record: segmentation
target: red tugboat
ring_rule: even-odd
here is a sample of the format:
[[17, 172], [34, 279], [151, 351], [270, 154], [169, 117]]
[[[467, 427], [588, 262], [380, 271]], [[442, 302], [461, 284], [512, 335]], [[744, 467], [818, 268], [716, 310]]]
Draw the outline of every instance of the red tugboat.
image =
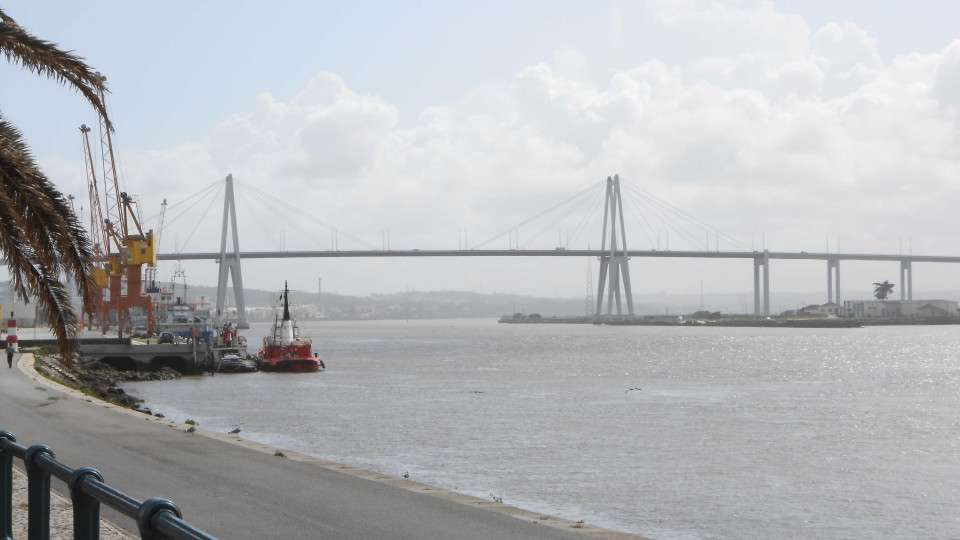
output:
[[316, 372], [324, 369], [325, 365], [312, 351], [312, 339], [300, 337], [297, 322], [290, 317], [287, 286], [286, 282], [282, 298], [283, 304], [283, 319], [275, 319], [271, 335], [264, 337], [263, 350], [257, 353], [260, 371], [289, 372]]

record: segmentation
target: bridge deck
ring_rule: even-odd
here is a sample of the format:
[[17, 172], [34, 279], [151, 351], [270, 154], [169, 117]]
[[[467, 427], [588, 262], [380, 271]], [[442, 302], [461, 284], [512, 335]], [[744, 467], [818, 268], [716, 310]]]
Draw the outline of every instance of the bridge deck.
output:
[[[376, 250], [240, 252], [239, 259], [304, 258], [364, 258], [419, 257], [598, 257], [609, 255], [609, 251], [560, 249], [546, 250], [414, 250]], [[661, 258], [759, 259], [765, 258], [787, 260], [826, 260], [893, 261], [948, 263], [960, 263], [960, 256], [867, 254], [859, 253], [726, 251], [684, 251], [628, 250], [626, 254], [630, 257]], [[217, 252], [158, 254], [158, 260], [218, 260], [221, 255]]]

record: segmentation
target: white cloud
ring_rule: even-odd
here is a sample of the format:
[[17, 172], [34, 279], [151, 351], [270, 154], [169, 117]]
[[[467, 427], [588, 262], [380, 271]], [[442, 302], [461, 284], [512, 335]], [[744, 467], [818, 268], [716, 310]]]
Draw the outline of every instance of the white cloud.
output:
[[[204, 140], [133, 157], [140, 179], [189, 192], [184, 186], [229, 173], [304, 208], [322, 208], [323, 218], [373, 242], [389, 227], [397, 247], [450, 247], [461, 229], [470, 229], [474, 242], [515, 224], [614, 172], [750, 245], [750, 235], [766, 235], [768, 247], [783, 250], [820, 249], [824, 232], [841, 232], [847, 245], [861, 251], [890, 251], [892, 238], [912, 230], [925, 230], [933, 251], [953, 250], [948, 232], [928, 229], [930, 212], [959, 204], [956, 141], [960, 87], [960, 40], [937, 55], [902, 55], [885, 64], [877, 53], [875, 40], [853, 24], [829, 24], [811, 34], [803, 19], [774, 11], [769, 2], [682, 2], [617, 3], [614, 13], [618, 46], [611, 56], [589, 57], [582, 51], [560, 49], [553, 62], [527, 66], [508, 81], [492, 82], [458, 98], [426, 109], [402, 124], [400, 110], [377, 96], [358, 93], [336, 74], [319, 73], [299, 95], [285, 102], [263, 93], [248, 114], [228, 117]], [[599, 241], [599, 229], [583, 235], [581, 247]], [[641, 234], [637, 234], [635, 248], [651, 247]], [[584, 70], [608, 73], [601, 82]], [[549, 233], [545, 246], [555, 241], [557, 233]]]
[[933, 94], [944, 106], [954, 106], [953, 115], [957, 114], [956, 108], [960, 108], [960, 39], [951, 43], [943, 52], [934, 69], [933, 80]]

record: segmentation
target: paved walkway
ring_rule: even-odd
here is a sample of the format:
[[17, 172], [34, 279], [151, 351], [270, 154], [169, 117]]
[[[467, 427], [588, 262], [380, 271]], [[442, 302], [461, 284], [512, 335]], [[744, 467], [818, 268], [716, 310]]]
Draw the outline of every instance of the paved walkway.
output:
[[[186, 521], [220, 538], [427, 539], [528, 539], [639, 538], [554, 517], [536, 514], [488, 500], [484, 500], [283, 450], [284, 458], [275, 455], [280, 449], [200, 429], [197, 436], [183, 432], [183, 425], [106, 404], [42, 378], [32, 368], [32, 356], [23, 355], [16, 370], [0, 370], [0, 428], [12, 432], [21, 445], [45, 444], [54, 450], [57, 459], [72, 467], [91, 466], [100, 471], [108, 484], [140, 500], [155, 497], [168, 498], [180, 507]], [[135, 522], [104, 507], [102, 516], [135, 535]]]
[[[52, 492], [50, 504], [50, 538], [57, 539], [72, 538], [73, 528], [72, 506], [69, 499], [56, 492]], [[26, 474], [15, 468], [13, 482], [13, 538], [27, 538], [28, 520], [26, 502], [28, 488]], [[106, 520], [101, 520], [100, 540], [129, 540], [137, 537], [123, 530]]]

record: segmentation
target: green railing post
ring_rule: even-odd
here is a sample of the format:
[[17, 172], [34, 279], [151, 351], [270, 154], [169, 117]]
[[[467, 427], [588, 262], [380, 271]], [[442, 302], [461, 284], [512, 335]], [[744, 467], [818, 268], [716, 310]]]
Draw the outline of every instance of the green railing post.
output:
[[139, 509], [137, 518], [140, 534], [142, 540], [164, 540], [165, 536], [157, 530], [154, 519], [159, 516], [161, 512], [167, 512], [171, 513], [178, 518], [182, 518], [182, 513], [176, 505], [168, 500], [160, 498], [152, 498], [143, 502]]
[[39, 460], [47, 454], [51, 459], [55, 457], [51, 449], [44, 445], [33, 445], [26, 450], [24, 461], [28, 476], [28, 540], [49, 540], [50, 530], [49, 524], [50, 512], [50, 473], [41, 467]]
[[102, 475], [94, 469], [86, 467], [73, 469], [55, 459], [53, 451], [45, 445], [34, 445], [26, 448], [16, 443], [15, 437], [7, 431], [0, 430], [0, 540], [13, 540], [13, 516], [12, 491], [13, 458], [21, 458], [26, 469], [28, 486], [27, 503], [28, 524], [26, 540], [49, 540], [51, 534], [50, 525], [51, 475], [66, 483], [72, 499], [74, 525], [73, 538], [77, 540], [99, 540], [101, 503], [129, 518], [136, 519], [142, 540], [216, 540], [214, 537], [183, 521], [180, 509], [168, 499], [155, 498], [141, 502], [103, 483]]
[[0, 540], [13, 540], [12, 527], [12, 479], [13, 473], [12, 466], [14, 457], [12, 453], [3, 449], [3, 441], [16, 442], [15, 438], [9, 431], [0, 431]]
[[72, 500], [74, 524], [74, 540], [99, 540], [100, 524], [100, 501], [85, 494], [81, 484], [91, 478], [103, 483], [103, 477], [97, 470], [87, 467], [77, 468], [72, 474], [68, 484]]

